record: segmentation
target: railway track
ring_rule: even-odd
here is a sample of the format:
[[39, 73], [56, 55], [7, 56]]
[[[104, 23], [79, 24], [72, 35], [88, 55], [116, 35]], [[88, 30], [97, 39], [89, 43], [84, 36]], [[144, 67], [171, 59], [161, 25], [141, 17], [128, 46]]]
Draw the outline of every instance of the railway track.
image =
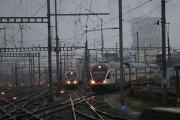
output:
[[18, 100], [11, 100], [9, 96], [7, 98], [7, 96], [2, 99], [1, 100], [1, 105], [0, 109], [2, 114], [1, 113], [0, 119], [3, 120], [10, 119], [15, 120], [19, 119], [17, 120], [31, 119], [35, 119], [39, 120], [41, 119], [36, 116], [32, 114], [25, 109], [24, 108], [25, 105], [35, 99], [39, 99], [40, 98], [42, 94], [38, 93], [35, 93], [31, 91], [31, 92], [30, 96], [29, 93], [30, 91], [26, 92], [25, 91], [21, 92], [13, 94], [11, 92], [12, 96], [21, 94], [22, 95], [18, 96]]
[[[32, 92], [30, 91], [26, 92], [24, 91], [20, 93], [16, 92], [13, 94], [6, 95], [6, 98], [4, 95], [4, 99], [1, 99], [0, 103], [0, 119], [4, 120], [8, 119], [17, 120], [15, 119], [22, 120], [26, 119], [41, 120], [57, 120], [55, 119], [69, 120], [73, 119], [74, 120], [85, 120], [89, 119], [94, 120], [128, 120], [128, 118], [127, 118], [123, 116], [123, 117], [119, 114], [114, 114], [112, 110], [111, 112], [110, 106], [108, 106], [105, 100], [108, 95], [109, 94], [97, 94], [91, 93], [91, 94], [77, 90], [72, 90], [70, 91], [66, 91], [65, 94], [61, 94], [58, 98], [59, 99], [50, 102], [46, 99], [49, 97], [44, 94], [48, 91], [46, 91], [42, 93]], [[14, 95], [18, 96], [18, 100], [12, 100], [12, 96], [14, 96]], [[55, 95], [53, 95], [54, 99]], [[17, 95], [22, 94], [19, 96]]]

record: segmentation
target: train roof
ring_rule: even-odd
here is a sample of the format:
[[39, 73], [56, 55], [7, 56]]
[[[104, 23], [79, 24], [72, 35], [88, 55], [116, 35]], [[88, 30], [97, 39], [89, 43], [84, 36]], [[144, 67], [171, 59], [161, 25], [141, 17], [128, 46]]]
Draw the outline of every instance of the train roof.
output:
[[143, 68], [149, 68], [147, 67], [152, 68], [158, 68], [160, 67], [156, 64], [152, 64], [142, 63], [125, 63], [126, 65], [130, 65], [130, 67], [134, 67]]
[[131, 66], [129, 67], [133, 67], [144, 68], [148, 67], [148, 65], [144, 63], [127, 63]]
[[160, 67], [156, 64], [148, 64], [150, 67], [154, 68], [158, 68]]
[[[123, 67], [128, 66], [136, 68], [158, 68], [160, 67], [156, 64], [140, 63], [125, 63], [124, 62]], [[108, 65], [108, 64], [114, 67], [119, 67], [120, 65], [120, 63], [114, 62], [105, 62], [103, 63], [97, 63], [100, 64], [104, 64]], [[96, 63], [96, 65], [97, 65], [97, 64]]]

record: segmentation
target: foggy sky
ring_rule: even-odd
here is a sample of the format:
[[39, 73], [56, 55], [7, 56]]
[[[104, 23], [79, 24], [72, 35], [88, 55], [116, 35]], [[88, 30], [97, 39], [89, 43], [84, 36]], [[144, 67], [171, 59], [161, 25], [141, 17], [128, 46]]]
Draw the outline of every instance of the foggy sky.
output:
[[[110, 15], [102, 16], [89, 16], [88, 21], [87, 20], [87, 16], [62, 16], [58, 17], [58, 35], [61, 41], [66, 44], [75, 45], [84, 45], [85, 41], [85, 35], [82, 27], [87, 24], [89, 30], [100, 29], [100, 18], [103, 19], [103, 28], [118, 27], [118, 0], [57, 0], [58, 4], [58, 13], [89, 13], [89, 9], [90, 10], [95, 13], [110, 13]], [[130, 21], [138, 17], [145, 15], [144, 17], [157, 17], [161, 18], [161, 7], [150, 13], [149, 12], [160, 5], [161, 5], [161, 0], [154, 0], [128, 13], [127, 13], [130, 10], [148, 1], [149, 0], [123, 0], [123, 12], [128, 14], [123, 15], [123, 31], [123, 39], [124, 37], [123, 46], [126, 47], [130, 47], [132, 43], [130, 23], [126, 21]], [[22, 0], [22, 5], [20, 0], [0, 0], [0, 17], [29, 16], [33, 16], [41, 7], [47, 0]], [[179, 42], [180, 34], [179, 35], [180, 28], [179, 22], [180, 20], [180, 14], [179, 16], [180, 8], [180, 0], [167, 0], [166, 9], [166, 21], [170, 23], [170, 45], [176, 48], [180, 46], [180, 40]], [[29, 47], [40, 44], [42, 46], [47, 46], [47, 24], [24, 24], [25, 28], [23, 31], [24, 39], [24, 46]], [[7, 26], [7, 41], [8, 39], [7, 46], [11, 47], [15, 45], [20, 47], [19, 43], [20, 39], [19, 24], [1, 24], [0, 27]], [[105, 47], [115, 47], [116, 42], [119, 42], [118, 34], [118, 30], [103, 30], [104, 44]], [[89, 48], [101, 48], [101, 35], [99, 30], [95, 32], [88, 32], [88, 42]], [[34, 16], [46, 16], [47, 4]], [[51, 13], [54, 13], [54, 0], [51, 0]], [[3, 37], [2, 31], [0, 31], [0, 45], [2, 46], [3, 41], [2, 37]], [[53, 26], [53, 38], [55, 37], [55, 32]], [[54, 19], [52, 16], [52, 27], [54, 24]], [[111, 20], [115, 18], [115, 20]]]

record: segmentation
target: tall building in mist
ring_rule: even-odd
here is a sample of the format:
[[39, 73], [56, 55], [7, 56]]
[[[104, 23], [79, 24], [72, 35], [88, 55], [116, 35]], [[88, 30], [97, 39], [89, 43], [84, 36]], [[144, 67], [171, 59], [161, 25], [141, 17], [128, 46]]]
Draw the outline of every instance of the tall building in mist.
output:
[[149, 46], [151, 45], [153, 47], [160, 47], [161, 45], [161, 39], [160, 30], [160, 26], [157, 25], [157, 21], [161, 19], [157, 17], [147, 17], [145, 18], [139, 18], [135, 20], [137, 21], [131, 24], [132, 45], [133, 43], [132, 47], [137, 47], [137, 33], [135, 32], [138, 32], [139, 46], [140, 47], [144, 47], [144, 43], [145, 43]]
[[[132, 47], [135, 48], [137, 47], [137, 43], [139, 47], [161, 47], [161, 38], [160, 25], [157, 25], [157, 21], [160, 21], [160, 18], [156, 17], [148, 17], [142, 18], [143, 17], [136, 19], [136, 21], [131, 24], [131, 29], [132, 43]], [[143, 51], [141, 51], [143, 50], [139, 51], [139, 61], [142, 62], [150, 62], [145, 60], [147, 56], [155, 54], [156, 51], [149, 50]], [[138, 43], [137, 40], [137, 31], [138, 33]], [[134, 51], [135, 55], [137, 52], [138, 51]], [[149, 59], [147, 60], [153, 60], [153, 58]], [[138, 61], [136, 60], [135, 60], [136, 63]], [[137, 57], [135, 58], [137, 59]]]

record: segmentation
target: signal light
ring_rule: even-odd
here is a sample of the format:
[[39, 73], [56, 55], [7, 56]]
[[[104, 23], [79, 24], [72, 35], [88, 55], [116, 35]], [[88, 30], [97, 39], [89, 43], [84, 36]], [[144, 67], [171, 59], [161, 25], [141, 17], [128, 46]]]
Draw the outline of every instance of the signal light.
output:
[[4, 95], [6, 93], [3, 91], [2, 90], [1, 95]]
[[18, 98], [16, 97], [12, 97], [13, 100], [16, 100]]
[[64, 91], [62, 90], [59, 92], [62, 94], [64, 94]]

